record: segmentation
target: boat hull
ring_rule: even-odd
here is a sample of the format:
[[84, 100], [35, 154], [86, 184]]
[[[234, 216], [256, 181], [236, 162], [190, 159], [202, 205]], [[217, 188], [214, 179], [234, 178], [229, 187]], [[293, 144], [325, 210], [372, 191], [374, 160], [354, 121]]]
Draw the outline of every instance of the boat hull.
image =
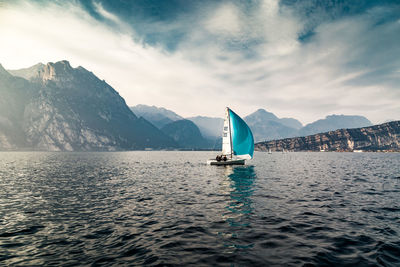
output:
[[209, 165], [220, 165], [218, 166], [225, 165], [245, 165], [245, 160], [243, 159], [232, 159], [234, 160], [229, 159], [225, 161], [218, 161], [214, 159], [211, 159], [207, 161], [208, 166]]

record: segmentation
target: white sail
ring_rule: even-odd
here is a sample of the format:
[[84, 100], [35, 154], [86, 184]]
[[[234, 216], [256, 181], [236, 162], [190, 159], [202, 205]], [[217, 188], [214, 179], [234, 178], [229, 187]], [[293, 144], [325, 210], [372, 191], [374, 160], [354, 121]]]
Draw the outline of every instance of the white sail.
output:
[[224, 155], [228, 155], [230, 156], [232, 152], [231, 149], [231, 136], [230, 127], [229, 114], [229, 110], [230, 109], [226, 108], [225, 121], [224, 119], [223, 133], [222, 150], [222, 154]]

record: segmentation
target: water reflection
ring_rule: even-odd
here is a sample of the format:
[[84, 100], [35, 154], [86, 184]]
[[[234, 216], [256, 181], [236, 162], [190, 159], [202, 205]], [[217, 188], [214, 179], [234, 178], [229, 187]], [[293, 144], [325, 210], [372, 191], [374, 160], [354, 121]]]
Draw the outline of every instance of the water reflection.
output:
[[235, 167], [229, 166], [225, 170], [225, 178], [222, 184], [223, 190], [229, 195], [229, 199], [225, 211], [222, 216], [229, 226], [224, 233], [219, 233], [224, 237], [225, 245], [229, 247], [243, 249], [253, 247], [253, 244], [251, 240], [246, 238], [246, 233], [251, 230], [251, 217], [253, 210], [253, 203], [251, 197], [254, 191], [254, 182], [256, 178], [256, 174], [254, 170], [254, 166], [239, 166]]

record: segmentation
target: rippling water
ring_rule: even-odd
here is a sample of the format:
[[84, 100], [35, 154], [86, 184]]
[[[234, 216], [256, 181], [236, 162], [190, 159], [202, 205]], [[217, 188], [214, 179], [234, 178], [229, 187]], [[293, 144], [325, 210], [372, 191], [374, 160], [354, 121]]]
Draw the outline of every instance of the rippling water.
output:
[[257, 153], [248, 166], [230, 167], [205, 166], [206, 159], [215, 156], [214, 152], [132, 152], [110, 153], [15, 153], [1, 152], [0, 157], [0, 265], [141, 265], [284, 266], [324, 266], [328, 265], [375, 266], [400, 266], [400, 154], [364, 153]]

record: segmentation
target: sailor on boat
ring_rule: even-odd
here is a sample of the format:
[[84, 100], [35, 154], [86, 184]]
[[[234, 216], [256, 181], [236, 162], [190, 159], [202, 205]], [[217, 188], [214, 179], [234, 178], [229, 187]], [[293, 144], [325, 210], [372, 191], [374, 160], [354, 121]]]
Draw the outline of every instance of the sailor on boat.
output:
[[221, 161], [227, 161], [227, 156], [225, 155], [218, 155], [217, 154], [216, 159], [218, 162]]

